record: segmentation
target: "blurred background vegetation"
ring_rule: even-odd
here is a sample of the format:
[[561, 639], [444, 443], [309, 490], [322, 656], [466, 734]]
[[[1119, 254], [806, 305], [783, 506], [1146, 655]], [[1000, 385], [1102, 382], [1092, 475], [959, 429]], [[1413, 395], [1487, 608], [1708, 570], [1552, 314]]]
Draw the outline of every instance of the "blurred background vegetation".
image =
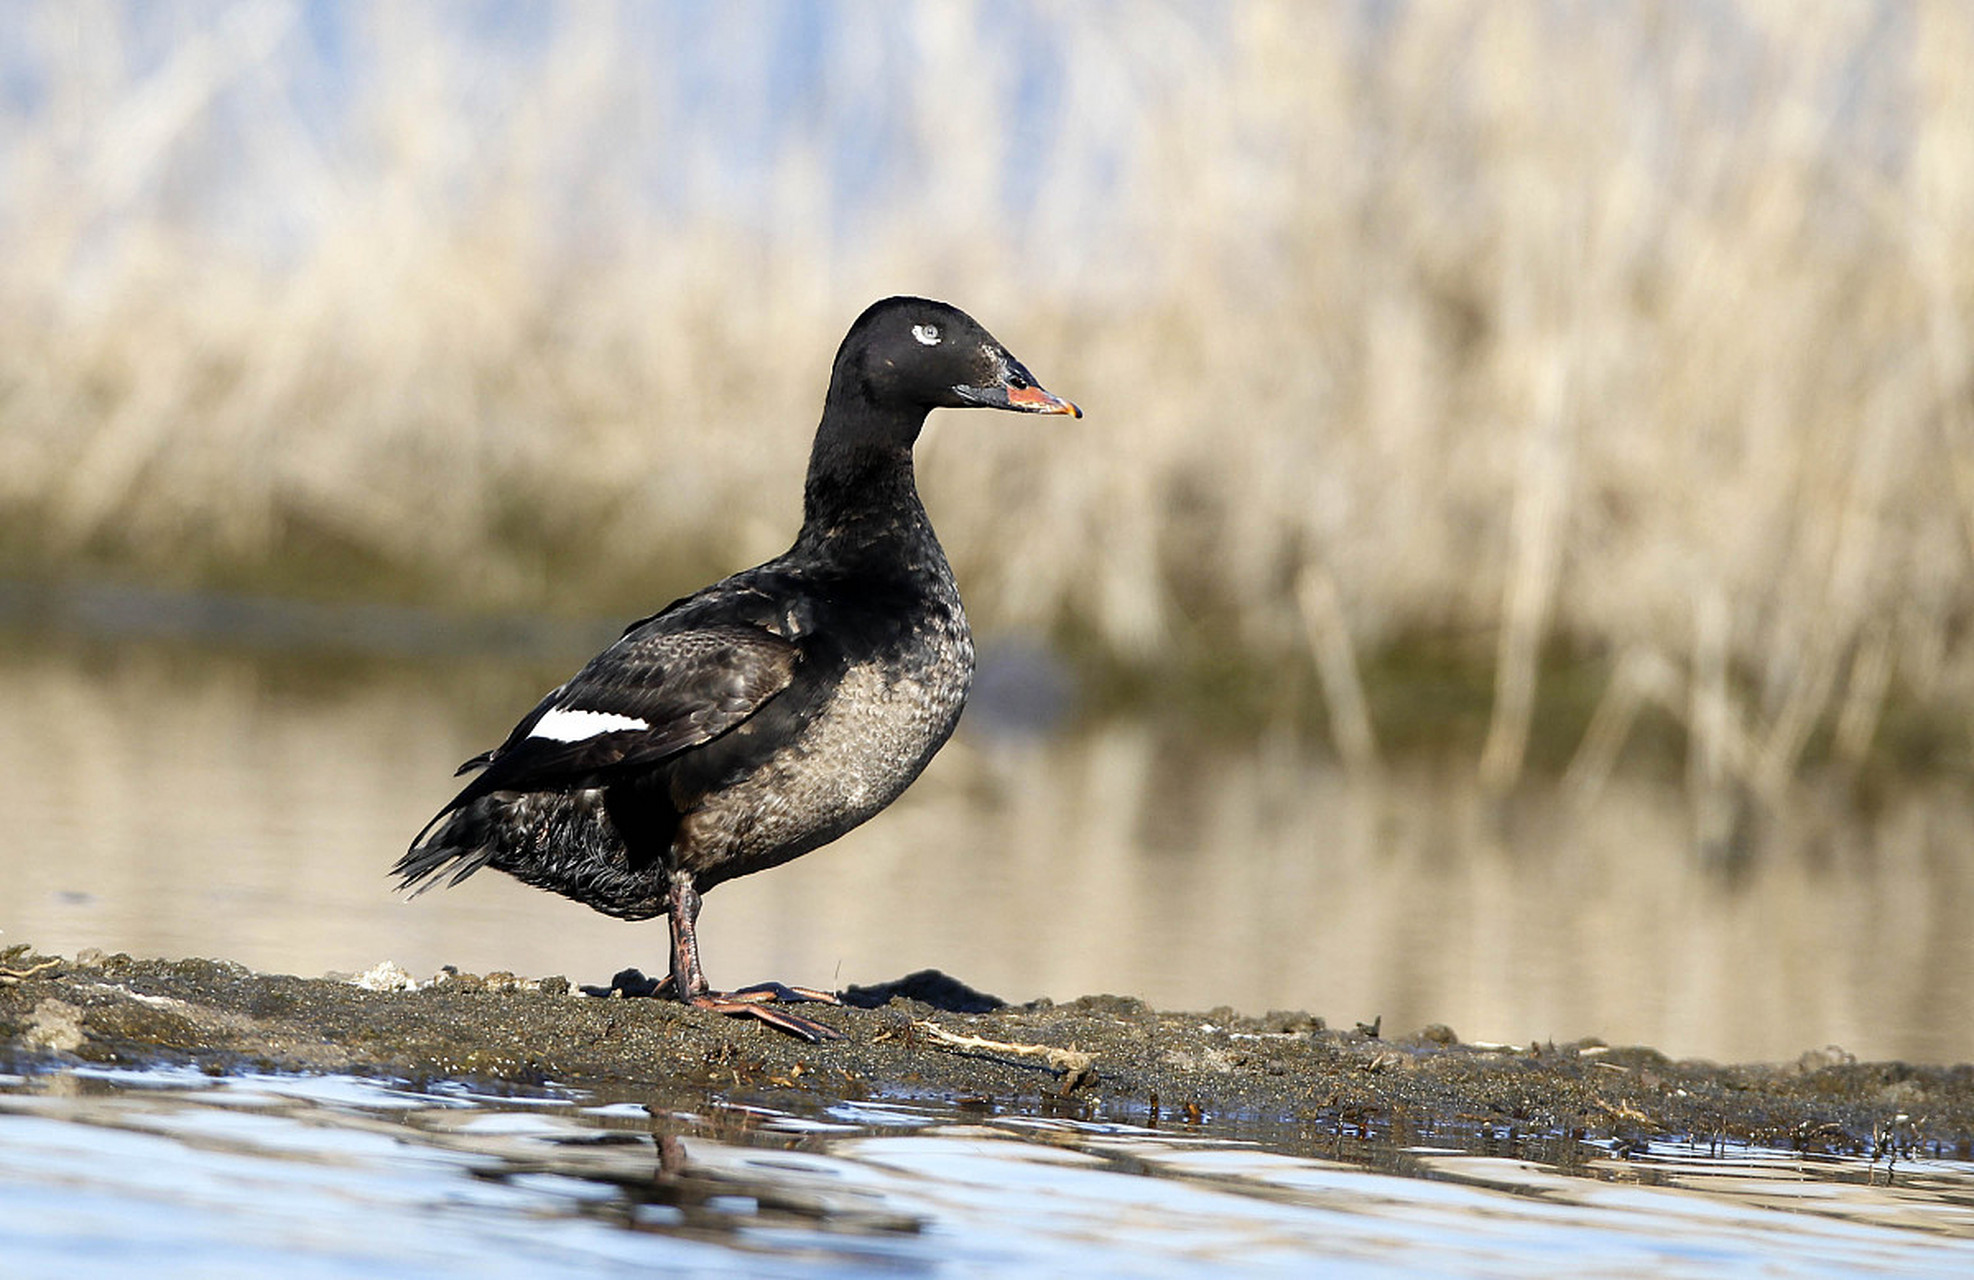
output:
[[1902, 3], [958, 3], [457, 4], [9, 0], [0, 25], [0, 573], [19, 581], [104, 580], [337, 601], [412, 601], [457, 614], [630, 615], [786, 546], [834, 343], [865, 303], [894, 291], [944, 296], [975, 314], [1088, 419], [1070, 426], [946, 414], [921, 448], [921, 484], [983, 634], [1040, 636], [1083, 663], [1097, 694], [1314, 726], [1360, 769], [1416, 742], [1453, 743], [1499, 785], [1536, 763], [1594, 787], [1636, 743], [1661, 737], [1691, 778], [1777, 799], [1810, 763], [1964, 770], [1974, 678], [1974, 232], [1974, 9], [1955, 0]]

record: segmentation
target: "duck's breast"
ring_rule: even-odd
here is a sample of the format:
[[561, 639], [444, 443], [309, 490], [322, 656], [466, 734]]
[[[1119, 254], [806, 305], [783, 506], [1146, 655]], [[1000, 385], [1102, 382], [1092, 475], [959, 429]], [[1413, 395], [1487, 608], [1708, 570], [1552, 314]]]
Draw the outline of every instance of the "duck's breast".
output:
[[802, 729], [746, 777], [712, 794], [682, 820], [675, 849], [676, 864], [697, 874], [701, 887], [781, 863], [835, 839], [889, 805], [916, 778], [954, 730], [971, 685], [975, 649], [956, 597], [936, 602], [901, 636], [902, 644], [851, 657]]

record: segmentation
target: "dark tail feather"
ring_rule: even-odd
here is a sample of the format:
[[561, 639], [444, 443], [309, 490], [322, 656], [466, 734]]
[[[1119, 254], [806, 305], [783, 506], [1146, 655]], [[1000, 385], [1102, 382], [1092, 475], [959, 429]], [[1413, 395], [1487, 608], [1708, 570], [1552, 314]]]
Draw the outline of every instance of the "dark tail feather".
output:
[[465, 808], [443, 810], [421, 830], [406, 853], [395, 864], [392, 874], [400, 877], [399, 890], [409, 890], [414, 897], [436, 886], [449, 869], [452, 873], [445, 887], [455, 886], [489, 863], [495, 854], [484, 803], [474, 803]]

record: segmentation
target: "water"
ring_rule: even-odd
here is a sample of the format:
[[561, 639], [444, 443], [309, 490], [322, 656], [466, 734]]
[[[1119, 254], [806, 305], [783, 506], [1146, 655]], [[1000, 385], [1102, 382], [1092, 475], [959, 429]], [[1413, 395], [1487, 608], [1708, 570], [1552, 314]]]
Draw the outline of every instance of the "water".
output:
[[1625, 1160], [1593, 1144], [1572, 1144], [1567, 1165], [1507, 1150], [1369, 1147], [1282, 1130], [1159, 1129], [974, 1112], [923, 1102], [845, 1103], [800, 1116], [712, 1096], [652, 1102], [559, 1092], [508, 1098], [348, 1077], [206, 1076], [186, 1069], [0, 1076], [0, 1274], [317, 1277], [619, 1275], [1027, 1275], [1154, 1276], [1361, 1274], [1764, 1276], [1944, 1275], [1974, 1271], [1974, 1166], [1950, 1162], [1882, 1163], [1667, 1144]]
[[[1222, 1119], [1160, 1131], [886, 1097], [791, 1115], [736, 1097], [478, 1096], [455, 1084], [86, 1069], [0, 1078], [0, 1275], [374, 1276], [1031, 1274], [1936, 1275], [1974, 1271], [1974, 1168], [1953, 1161], [1880, 1163], [1667, 1142], [1625, 1157], [1593, 1142], [1438, 1125], [1428, 1147]], [[1213, 744], [1139, 723], [1069, 731], [988, 703], [896, 809], [828, 850], [712, 894], [702, 926], [716, 980], [873, 981], [934, 965], [1013, 999], [1117, 991], [1173, 1007], [1305, 1008], [1341, 1025], [1382, 1016], [1390, 1032], [1444, 1021], [1471, 1040], [1604, 1037], [1725, 1059], [1788, 1059], [1834, 1041], [1865, 1057], [1974, 1059], [1974, 878], [1962, 853], [1974, 802], [1951, 787], [1897, 791], [1860, 813], [1817, 791], [1763, 832], [1753, 858], [1734, 876], [1693, 856], [1690, 812], [1679, 790], [1622, 775], [1592, 798], [1533, 784], [1505, 806], [1478, 797], [1461, 768], [1402, 767], [1372, 787], [1288, 739]], [[407, 903], [390, 895], [385, 869], [450, 788], [453, 764], [491, 742], [569, 664], [499, 641], [444, 665], [395, 642], [388, 656], [281, 659], [207, 636], [98, 628], [0, 649], [0, 807], [11, 828], [0, 875], [0, 942], [219, 957], [303, 975], [397, 963], [597, 978], [662, 956], [662, 930], [618, 923], [493, 876]]]
[[[1125, 722], [1092, 730], [1024, 731], [985, 703], [895, 808], [826, 850], [710, 894], [701, 929], [710, 976], [733, 985], [769, 977], [819, 986], [887, 980], [930, 965], [1011, 1000], [1121, 992], [1170, 1008], [1307, 1009], [1342, 1027], [1380, 1017], [1393, 1034], [1440, 1022], [1473, 1041], [1603, 1038], [1723, 1061], [1786, 1060], [1833, 1043], [1862, 1057], [1947, 1062], [1974, 1060], [1974, 862], [1965, 855], [1974, 797], [1954, 784], [1893, 790], [1866, 813], [1807, 787], [1732, 877], [1694, 856], [1690, 807], [1679, 787], [1622, 775], [1589, 800], [1535, 782], [1503, 807], [1474, 792], [1471, 764], [1398, 767], [1376, 787], [1352, 780], [1325, 755], [1284, 738], [1203, 744], [1186, 731]], [[0, 870], [0, 944], [228, 959], [273, 972], [363, 971], [388, 958], [425, 977], [446, 965], [599, 981], [624, 966], [662, 967], [663, 925], [625, 925], [492, 874], [407, 902], [391, 894], [388, 866], [451, 790], [455, 763], [494, 741], [569, 665], [560, 657], [533, 666], [498, 648], [444, 665], [410, 656], [273, 661], [266, 650], [102, 638], [98, 635], [0, 646], [0, 807], [10, 831]]]

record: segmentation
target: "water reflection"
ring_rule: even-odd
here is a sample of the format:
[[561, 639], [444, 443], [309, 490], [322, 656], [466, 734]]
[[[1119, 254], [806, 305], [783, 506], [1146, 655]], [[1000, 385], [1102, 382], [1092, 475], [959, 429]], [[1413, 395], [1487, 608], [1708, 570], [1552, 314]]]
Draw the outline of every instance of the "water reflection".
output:
[[195, 1071], [163, 1069], [0, 1077], [0, 1254], [31, 1273], [84, 1269], [161, 1275], [298, 1274], [322, 1276], [616, 1274], [859, 1275], [875, 1271], [964, 1275], [1450, 1274], [1524, 1276], [1535, 1274], [1767, 1275], [1954, 1274], [1974, 1265], [1974, 1181], [1966, 1164], [1937, 1161], [1886, 1165], [1737, 1149], [1708, 1151], [1661, 1143], [1659, 1155], [1617, 1161], [1591, 1146], [1574, 1175], [1534, 1158], [1470, 1154], [1456, 1146], [1371, 1151], [1377, 1167], [1320, 1156], [1293, 1126], [1249, 1136], [1010, 1115], [963, 1115], [945, 1106], [892, 1104], [797, 1115], [707, 1095], [615, 1101], [569, 1093], [503, 1098], [334, 1076], [205, 1078]]
[[[1306, 1009], [1340, 1025], [1381, 1015], [1388, 1033], [1441, 1021], [1478, 1040], [1605, 1038], [1726, 1060], [1780, 1059], [1833, 1043], [1862, 1056], [1944, 1061], [1974, 1057], [1974, 868], [1964, 854], [1974, 806], [1962, 788], [1936, 784], [1890, 795], [1870, 814], [1810, 802], [1771, 831], [1747, 873], [1729, 884], [1690, 856], [1687, 808], [1678, 790], [1622, 776], [1584, 807], [1534, 786], [1503, 808], [1483, 802], [1461, 768], [1399, 768], [1375, 787], [1354, 783], [1323, 756], [1284, 739], [1233, 747], [1137, 724], [1050, 737], [966, 730], [895, 809], [832, 847], [774, 872], [724, 885], [708, 899], [702, 942], [715, 981], [869, 982], [933, 965], [1013, 1000], [1118, 991], [1174, 1008]], [[366, 969], [387, 957], [422, 975], [448, 964], [600, 980], [624, 965], [658, 966], [663, 929], [617, 922], [490, 874], [407, 904], [389, 892], [388, 865], [449, 791], [454, 764], [498, 738], [554, 671], [521, 673], [498, 663], [296, 671], [245, 656], [149, 646], [77, 649], [40, 644], [0, 660], [0, 806], [12, 828], [0, 875], [0, 942], [231, 958], [261, 969], [309, 974]]]

